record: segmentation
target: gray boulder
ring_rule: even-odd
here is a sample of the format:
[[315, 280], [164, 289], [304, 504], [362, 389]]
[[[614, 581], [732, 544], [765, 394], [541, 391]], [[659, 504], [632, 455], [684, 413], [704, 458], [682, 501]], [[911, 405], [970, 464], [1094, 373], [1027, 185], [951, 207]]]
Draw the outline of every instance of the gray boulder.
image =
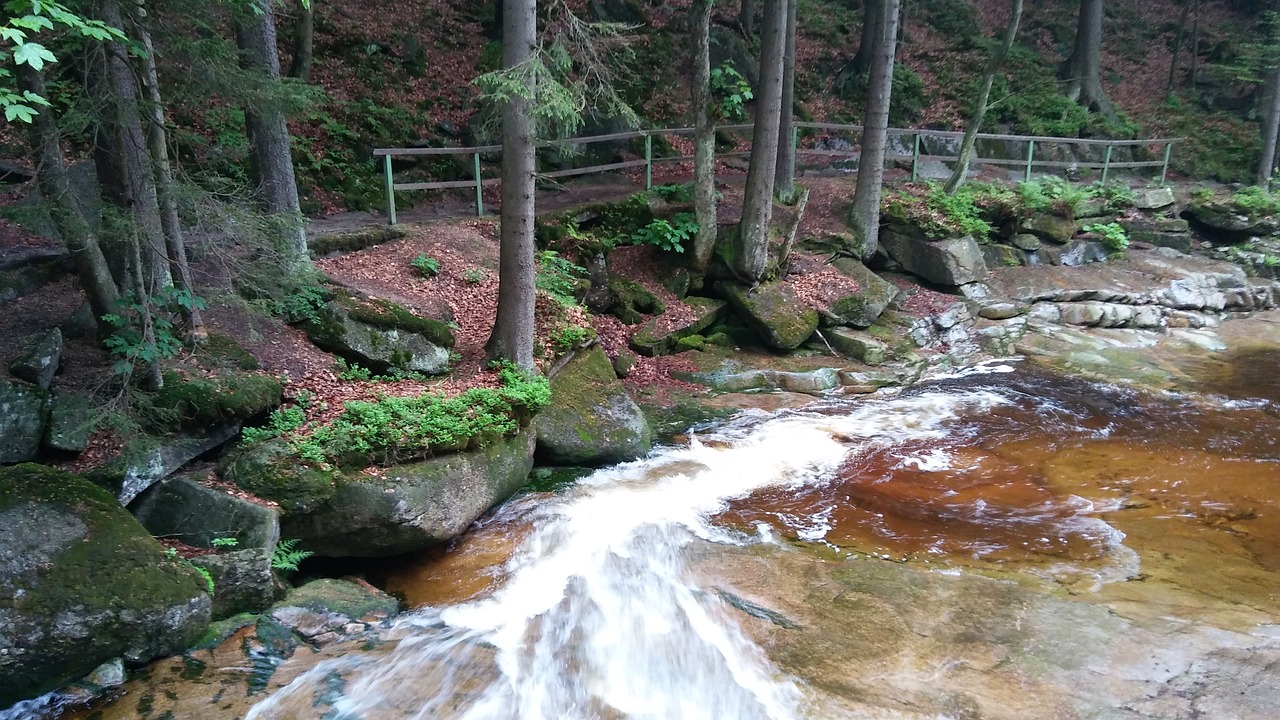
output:
[[1171, 187], [1165, 187], [1143, 188], [1134, 190], [1134, 207], [1143, 210], [1158, 210], [1174, 205], [1175, 197]]
[[696, 311], [694, 319], [670, 330], [666, 330], [667, 324], [662, 316], [650, 320], [630, 338], [629, 345], [637, 354], [648, 356], [672, 354], [680, 340], [700, 333], [710, 327], [723, 315], [726, 304], [724, 300], [696, 297], [686, 297], [683, 302]]
[[646, 454], [650, 447], [652, 435], [647, 419], [618, 379], [602, 348], [596, 346], [579, 353], [550, 378], [551, 402], [534, 419], [537, 436], [537, 453], [540, 461], [552, 465], [596, 466], [633, 460]]
[[726, 298], [734, 309], [759, 337], [769, 346], [781, 350], [791, 350], [797, 348], [809, 338], [818, 327], [819, 319], [817, 311], [801, 302], [789, 286], [779, 283], [765, 283], [752, 288], [735, 283], [720, 282], [715, 285], [717, 291]]
[[37, 334], [25, 339], [18, 354], [12, 358], [9, 367], [10, 372], [16, 377], [31, 383], [45, 391], [49, 388], [59, 367], [63, 341], [61, 331], [55, 328]]
[[89, 410], [90, 406], [89, 399], [82, 395], [72, 394], [56, 393], [50, 403], [48, 419], [43, 439], [43, 443], [46, 448], [54, 451], [72, 453], [80, 453], [86, 448], [93, 428]]
[[36, 387], [25, 382], [0, 380], [0, 464], [9, 464], [28, 461], [34, 458], [39, 448], [47, 417], [45, 393]]
[[401, 306], [386, 301], [365, 299], [342, 295], [325, 304], [318, 312], [317, 318], [303, 323], [303, 329], [317, 346], [377, 373], [385, 373], [395, 369], [430, 374], [448, 372], [449, 351], [454, 341], [453, 335], [444, 323], [415, 315]]
[[208, 571], [214, 583], [214, 594], [212, 600], [212, 618], [217, 621], [245, 612], [256, 613], [269, 606], [275, 598], [276, 580], [271, 566], [272, 550], [262, 548], [249, 548], [240, 550], [226, 551], [192, 558], [191, 563]]
[[176, 472], [196, 458], [222, 445], [240, 433], [239, 422], [209, 428], [206, 433], [179, 433], [161, 438], [145, 438], [127, 446], [119, 457], [86, 474], [90, 480], [116, 494], [120, 504], [127, 505], [146, 489]]
[[0, 469], [0, 526], [5, 527], [5, 542], [0, 545], [0, 707], [47, 692], [84, 675], [108, 659], [121, 656], [133, 664], [180, 652], [198, 640], [209, 623], [210, 601], [203, 578], [185, 562], [170, 556], [109, 493], [77, 476], [40, 465], [26, 464]]
[[1074, 220], [1056, 214], [1045, 212], [1035, 213], [1021, 221], [1018, 226], [1019, 233], [1029, 233], [1041, 239], [1061, 244], [1065, 244], [1074, 236], [1078, 229], [1078, 224]]
[[280, 538], [278, 511], [203, 485], [184, 475], [169, 478], [155, 485], [140, 496], [131, 509], [140, 522], [154, 535], [175, 538], [188, 545], [196, 547], [213, 547], [213, 540], [221, 538], [234, 538], [237, 548], [272, 550]]
[[533, 463], [534, 435], [526, 431], [475, 450], [454, 453], [425, 461], [385, 468], [376, 475], [354, 475], [337, 485], [331, 498], [306, 514], [285, 514], [280, 521], [283, 535], [302, 540], [302, 546], [320, 555], [336, 557], [371, 557], [401, 554], [440, 544], [460, 534], [483, 513], [512, 495], [525, 484]]
[[830, 263], [840, 273], [856, 281], [860, 288], [858, 293], [840, 298], [833, 302], [828, 309], [829, 314], [838, 319], [840, 323], [862, 328], [870, 327], [885, 309], [897, 296], [899, 291], [896, 286], [880, 277], [857, 260], [845, 257], [838, 257]]
[[988, 269], [979, 246], [972, 237], [967, 237], [936, 241], [922, 238], [890, 228], [884, 228], [881, 234], [881, 242], [890, 255], [907, 271], [930, 282], [942, 285], [956, 286], [984, 279]]
[[879, 365], [884, 363], [890, 354], [890, 349], [884, 342], [867, 333], [845, 328], [834, 328], [823, 333], [833, 349], [843, 355], [860, 361], [868, 365]]

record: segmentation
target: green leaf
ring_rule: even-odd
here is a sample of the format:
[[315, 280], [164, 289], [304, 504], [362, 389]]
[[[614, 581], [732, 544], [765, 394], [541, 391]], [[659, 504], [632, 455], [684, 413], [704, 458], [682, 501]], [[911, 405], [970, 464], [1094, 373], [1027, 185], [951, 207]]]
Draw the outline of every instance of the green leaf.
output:
[[12, 122], [16, 119], [29, 124], [36, 115], [36, 110], [26, 105], [20, 104], [10, 104], [5, 109], [5, 116], [7, 121]]
[[26, 34], [18, 29], [10, 27], [0, 27], [0, 39], [6, 40], [18, 44], [22, 43], [26, 38]]
[[43, 29], [53, 29], [53, 23], [48, 17], [33, 15], [30, 15], [11, 19], [8, 23], [12, 26], [24, 28], [37, 32]]
[[42, 70], [46, 62], [51, 63], [56, 62], [56, 57], [49, 50], [37, 43], [24, 43], [16, 47], [14, 51], [14, 61], [18, 64], [27, 64], [37, 71]]
[[22, 97], [31, 103], [47, 107], [51, 106], [50, 105], [49, 101], [42, 97], [28, 90], [29, 91], [23, 91]]

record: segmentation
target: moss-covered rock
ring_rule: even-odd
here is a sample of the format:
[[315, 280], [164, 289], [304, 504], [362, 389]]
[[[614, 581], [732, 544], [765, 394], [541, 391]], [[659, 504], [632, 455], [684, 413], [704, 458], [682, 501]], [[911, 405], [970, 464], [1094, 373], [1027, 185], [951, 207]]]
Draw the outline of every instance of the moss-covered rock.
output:
[[614, 300], [609, 312], [626, 324], [636, 324], [643, 321], [645, 315], [657, 315], [665, 311], [665, 306], [656, 296], [639, 283], [619, 276], [611, 276], [609, 283], [609, 289]]
[[340, 472], [332, 468], [322, 469], [302, 463], [287, 441], [278, 439], [267, 442], [243, 447], [220, 465], [218, 472], [221, 478], [260, 498], [277, 503], [284, 514], [302, 514], [315, 510], [333, 497], [344, 480]]
[[791, 350], [798, 347], [814, 333], [820, 323], [817, 311], [801, 302], [789, 287], [780, 283], [768, 283], [752, 288], [733, 282], [718, 282], [716, 289], [769, 347], [781, 350]]
[[13, 376], [33, 384], [45, 391], [51, 386], [53, 379], [59, 368], [63, 339], [61, 331], [57, 328], [37, 333], [24, 339], [17, 354], [10, 361], [9, 369]]
[[35, 386], [23, 382], [0, 380], [0, 464], [18, 463], [33, 459], [39, 447], [44, 430], [47, 415], [45, 393]]
[[398, 601], [393, 597], [366, 584], [360, 584], [347, 580], [324, 578], [309, 582], [289, 592], [286, 598], [272, 607], [272, 611], [287, 607], [297, 607], [315, 612], [340, 614], [352, 620], [387, 618], [398, 610]]
[[897, 297], [899, 290], [895, 285], [881, 278], [854, 258], [838, 257], [832, 261], [831, 265], [842, 274], [856, 281], [859, 286], [858, 292], [838, 298], [828, 307], [828, 312], [841, 323], [863, 328], [871, 326], [888, 305]]
[[26, 464], [0, 470], [0, 526], [5, 527], [5, 541], [0, 548], [0, 661], [0, 707], [46, 692], [85, 674], [109, 658], [122, 656], [133, 663], [185, 650], [200, 637], [209, 623], [210, 601], [203, 578], [185, 562], [171, 557], [112, 496], [80, 477], [43, 466]]
[[312, 257], [324, 257], [340, 253], [357, 251], [403, 238], [409, 235], [409, 227], [404, 225], [379, 225], [351, 232], [325, 234], [309, 238], [307, 244]]
[[883, 227], [880, 237], [881, 243], [887, 253], [907, 271], [929, 282], [941, 285], [956, 286], [982, 280], [988, 271], [980, 246], [972, 237], [966, 237], [937, 240], [928, 239], [915, 230], [894, 227]]
[[1041, 239], [1060, 244], [1068, 243], [1079, 229], [1077, 222], [1073, 219], [1049, 212], [1038, 212], [1031, 215], [1020, 222], [1017, 229], [1021, 233], [1029, 233]]
[[213, 426], [200, 433], [177, 433], [160, 437], [143, 436], [132, 439], [115, 459], [88, 472], [88, 479], [115, 494], [120, 503], [127, 505], [146, 489], [176, 472], [192, 460], [224, 444], [239, 432], [239, 423]]
[[462, 533], [476, 518], [517, 491], [524, 484], [532, 465], [534, 439], [531, 433], [523, 432], [513, 436], [497, 439], [476, 450], [455, 453], [425, 461], [389, 467], [374, 475], [357, 475], [335, 485], [330, 498], [306, 511], [286, 514], [281, 521], [284, 536], [301, 539], [303, 547], [320, 555], [367, 557], [395, 555], [442, 543]]
[[43, 439], [43, 446], [56, 452], [79, 453], [86, 448], [93, 428], [91, 415], [89, 398], [82, 395], [71, 393], [56, 393], [50, 403], [48, 419]]
[[[696, 317], [690, 322], [669, 332], [663, 333], [657, 330], [660, 319], [656, 318], [649, 321], [629, 339], [629, 345], [637, 353], [647, 356], [666, 355], [674, 351], [682, 340], [701, 333], [712, 326], [723, 316], [726, 305], [725, 301], [716, 299], [697, 297], [687, 297], [684, 302], [697, 312]], [[693, 349], [687, 346], [683, 349]]]
[[574, 251], [593, 253], [610, 249], [617, 237], [627, 237], [654, 220], [654, 205], [662, 201], [641, 192], [624, 199], [596, 202], [576, 206], [537, 218], [535, 231], [539, 246], [554, 249], [561, 252]]
[[214, 424], [240, 422], [263, 413], [280, 404], [283, 387], [278, 379], [264, 374], [234, 371], [215, 372], [212, 377], [194, 377], [175, 371], [165, 371], [163, 388], [141, 398], [139, 403], [159, 429], [170, 429], [175, 421], [187, 427], [202, 428]]
[[188, 475], [178, 475], [159, 483], [141, 495], [130, 509], [152, 535], [174, 538], [192, 547], [213, 547], [215, 539], [233, 539], [239, 549], [262, 549], [270, 553], [280, 538], [278, 511], [256, 504], [218, 489], [207, 487]]
[[341, 292], [317, 311], [315, 318], [305, 321], [302, 326], [314, 344], [380, 374], [396, 369], [437, 375], [448, 370], [449, 350], [454, 344], [453, 334], [445, 323], [416, 315], [402, 306], [385, 300], [362, 298]]
[[552, 395], [550, 404], [534, 420], [538, 438], [538, 458], [547, 464], [594, 466], [634, 460], [648, 452], [651, 442], [651, 431], [643, 414], [616, 376], [604, 352], [597, 346], [582, 352], [566, 364], [550, 381]]

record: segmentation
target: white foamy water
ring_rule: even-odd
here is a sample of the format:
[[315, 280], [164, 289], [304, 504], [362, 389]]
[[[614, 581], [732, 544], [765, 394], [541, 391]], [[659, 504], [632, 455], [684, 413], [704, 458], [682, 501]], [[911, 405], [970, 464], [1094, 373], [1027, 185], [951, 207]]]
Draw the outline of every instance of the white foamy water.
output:
[[944, 436], [943, 424], [961, 414], [978, 412], [1007, 402], [992, 391], [923, 393], [841, 406], [838, 415], [814, 411], [789, 413], [767, 419], [746, 417], [689, 446], [659, 450], [647, 459], [599, 471], [567, 493], [528, 510], [535, 530], [509, 562], [506, 583], [486, 599], [442, 608], [425, 608], [401, 618], [394, 633], [400, 640], [386, 647], [322, 662], [253, 708], [249, 719], [321, 717], [345, 720], [395, 718], [459, 718], [467, 720], [561, 720], [579, 718], [780, 720], [803, 715], [803, 687], [777, 670], [737, 626], [738, 615], [715, 592], [699, 586], [687, 567], [685, 552], [695, 539], [721, 543], [767, 542], [767, 536], [748, 537], [713, 526], [708, 520], [730, 501], [770, 486], [790, 487], [827, 481], [849, 454], [877, 446]]

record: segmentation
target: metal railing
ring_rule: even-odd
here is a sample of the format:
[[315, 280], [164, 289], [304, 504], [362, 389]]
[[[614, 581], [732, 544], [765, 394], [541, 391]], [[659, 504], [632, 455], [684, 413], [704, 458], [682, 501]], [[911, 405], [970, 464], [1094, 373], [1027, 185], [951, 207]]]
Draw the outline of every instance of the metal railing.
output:
[[[1034, 167], [1102, 169], [1101, 179], [1104, 184], [1111, 169], [1161, 168], [1160, 181], [1165, 184], [1172, 148], [1181, 138], [1130, 140], [1089, 139], [978, 133], [977, 140], [992, 140], [1028, 144], [1025, 159], [974, 158], [975, 164], [998, 165], [1024, 168], [1024, 179], [1030, 180]], [[389, 224], [396, 224], [395, 191], [408, 191], [474, 188], [476, 215], [484, 215], [483, 188], [487, 185], [499, 185], [499, 178], [484, 178], [481, 169], [481, 155], [501, 151], [501, 145], [448, 148], [380, 148], [373, 151], [374, 156], [383, 158]], [[536, 174], [539, 179], [550, 179], [645, 167], [645, 190], [652, 188], [653, 169], [656, 164], [692, 161], [694, 156], [653, 156], [653, 138], [694, 134], [693, 127], [630, 131], [536, 143], [538, 147], [562, 147], [602, 142], [644, 138], [644, 159], [566, 169]], [[473, 179], [452, 181], [395, 183], [391, 158], [407, 156], [451, 156], [472, 154]], [[962, 132], [934, 130], [889, 128], [888, 135], [895, 138], [911, 137], [912, 153], [886, 153], [886, 160], [911, 160], [911, 180], [918, 179], [922, 161], [956, 161], [957, 155], [921, 155], [921, 143], [924, 138], [958, 139], [964, 136]], [[800, 131], [805, 129], [831, 132], [860, 133], [863, 126], [826, 123], [796, 122], [791, 140], [793, 148], [791, 174], [795, 174], [794, 159], [800, 155], [839, 158], [860, 157], [860, 150], [843, 150], [800, 147]], [[1104, 146], [1103, 162], [1036, 160], [1037, 144]], [[1163, 146], [1162, 158], [1157, 160], [1112, 162], [1113, 150], [1118, 147], [1145, 147]], [[753, 129], [751, 124], [718, 126], [715, 130], [733, 132]], [[716, 153], [717, 158], [750, 156], [749, 150]]]

